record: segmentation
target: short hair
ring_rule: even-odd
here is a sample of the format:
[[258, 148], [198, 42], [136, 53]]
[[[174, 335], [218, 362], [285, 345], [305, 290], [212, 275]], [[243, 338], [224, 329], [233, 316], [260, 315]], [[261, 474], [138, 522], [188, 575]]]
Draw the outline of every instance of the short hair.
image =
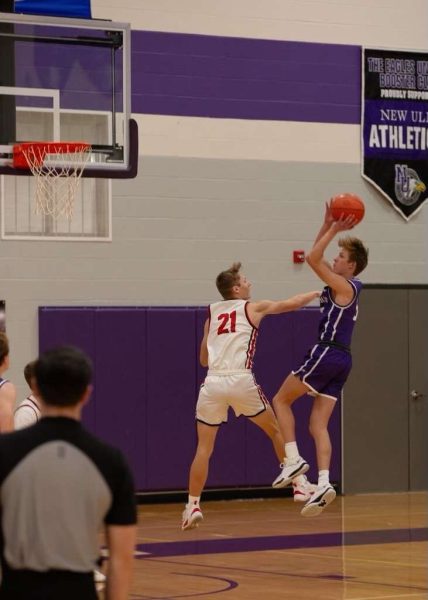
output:
[[368, 263], [368, 256], [369, 252], [368, 248], [366, 248], [361, 240], [357, 238], [348, 236], [349, 237], [341, 238], [338, 242], [339, 246], [348, 251], [349, 257], [349, 261], [355, 262], [356, 266], [354, 271], [354, 275], [357, 275], [365, 269]]
[[26, 365], [24, 369], [24, 376], [27, 383], [30, 388], [31, 388], [31, 382], [34, 376], [34, 372], [35, 360], [33, 360]]
[[2, 364], [4, 360], [9, 354], [9, 341], [7, 336], [4, 332], [0, 331], [0, 364]]
[[92, 379], [92, 364], [88, 356], [78, 348], [71, 346], [59, 346], [45, 352], [35, 361], [34, 370], [34, 375], [40, 395], [45, 404], [60, 407], [74, 406], [78, 404]]
[[231, 299], [231, 290], [235, 285], [239, 285], [240, 279], [240, 274], [241, 262], [234, 262], [230, 268], [222, 272], [217, 276], [216, 281], [216, 285], [219, 292], [224, 299]]

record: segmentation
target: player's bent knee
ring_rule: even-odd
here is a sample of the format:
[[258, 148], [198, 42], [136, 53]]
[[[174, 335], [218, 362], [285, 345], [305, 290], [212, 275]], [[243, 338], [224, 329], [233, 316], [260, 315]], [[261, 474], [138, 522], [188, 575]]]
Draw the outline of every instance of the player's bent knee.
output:
[[282, 404], [281, 398], [279, 394], [277, 394], [273, 397], [272, 402], [272, 404], [274, 409], [278, 406]]
[[285, 404], [289, 404], [294, 400], [286, 394], [282, 393], [278, 393], [273, 397], [272, 402], [274, 409], [281, 406]]

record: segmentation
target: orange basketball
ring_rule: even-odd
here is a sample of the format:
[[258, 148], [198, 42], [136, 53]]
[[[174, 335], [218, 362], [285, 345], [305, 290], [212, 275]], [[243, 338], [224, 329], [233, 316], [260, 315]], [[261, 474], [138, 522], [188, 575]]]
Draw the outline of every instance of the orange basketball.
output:
[[365, 206], [361, 198], [354, 194], [350, 193], [342, 193], [332, 198], [331, 207], [331, 213], [334, 219], [336, 220], [340, 219], [341, 215], [347, 216], [352, 215], [356, 218], [358, 223], [363, 219], [365, 212]]

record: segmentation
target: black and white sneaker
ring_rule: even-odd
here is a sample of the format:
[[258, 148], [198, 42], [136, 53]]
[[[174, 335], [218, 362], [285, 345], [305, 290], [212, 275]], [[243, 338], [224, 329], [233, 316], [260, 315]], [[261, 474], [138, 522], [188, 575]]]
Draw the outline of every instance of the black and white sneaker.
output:
[[276, 478], [272, 484], [272, 487], [277, 488], [281, 488], [285, 487], [291, 483], [291, 481], [299, 475], [306, 473], [309, 469], [309, 465], [302, 457], [298, 456], [298, 457], [291, 459], [286, 458], [280, 466], [282, 470], [281, 471], [280, 475]]
[[307, 517], [313, 517], [317, 516], [322, 513], [325, 508], [336, 498], [336, 493], [334, 489], [329, 482], [327, 484], [317, 487], [312, 496], [306, 503], [301, 511], [301, 515]]

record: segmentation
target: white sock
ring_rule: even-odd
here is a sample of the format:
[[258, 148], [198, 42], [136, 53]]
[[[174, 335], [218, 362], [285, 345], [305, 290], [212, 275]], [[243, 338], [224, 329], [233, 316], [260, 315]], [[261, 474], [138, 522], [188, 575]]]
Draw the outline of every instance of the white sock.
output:
[[199, 506], [200, 498], [200, 496], [198, 497], [193, 496], [189, 495], [188, 498], [188, 505], [192, 505]]
[[320, 470], [319, 472], [318, 481], [318, 485], [320, 486], [325, 485], [329, 483], [329, 470]]
[[285, 443], [285, 454], [286, 458], [290, 459], [294, 459], [299, 457], [299, 453], [297, 445], [297, 444], [294, 440], [294, 442]]

